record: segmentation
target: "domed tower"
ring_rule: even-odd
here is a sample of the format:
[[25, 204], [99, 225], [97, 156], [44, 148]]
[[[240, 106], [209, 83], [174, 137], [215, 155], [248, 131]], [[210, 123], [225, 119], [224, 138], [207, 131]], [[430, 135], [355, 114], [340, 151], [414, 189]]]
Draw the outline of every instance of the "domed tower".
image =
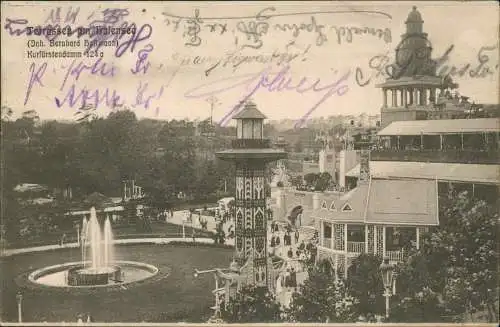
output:
[[270, 287], [271, 277], [267, 249], [267, 218], [265, 184], [265, 168], [267, 163], [281, 159], [286, 158], [287, 154], [281, 149], [272, 149], [270, 140], [263, 137], [263, 122], [266, 117], [259, 111], [253, 102], [248, 101], [241, 112], [232, 117], [237, 121], [237, 137], [232, 143], [232, 149], [216, 153], [219, 159], [235, 162], [236, 166], [235, 225], [235, 260], [241, 268], [241, 274], [247, 284], [252, 284], [258, 287]]
[[406, 76], [411, 77], [416, 75], [423, 76], [435, 76], [436, 66], [435, 61], [431, 59], [432, 50], [432, 46], [427, 38], [428, 34], [423, 32], [423, 21], [420, 13], [415, 6], [414, 6], [407, 19], [405, 22], [406, 26], [406, 33], [402, 34], [401, 41], [396, 49], [393, 77], [399, 77]]
[[436, 75], [436, 62], [431, 58], [432, 52], [432, 46], [428, 39], [428, 35], [423, 30], [424, 19], [415, 5], [406, 20], [406, 32], [401, 35], [401, 40], [395, 51], [395, 62], [388, 67], [391, 76], [383, 83], [378, 85], [383, 91], [383, 106], [381, 112], [381, 128], [385, 127], [394, 121], [415, 120], [423, 120], [428, 119], [429, 111], [434, 111], [437, 97], [437, 90], [443, 91], [444, 87], [443, 79]]

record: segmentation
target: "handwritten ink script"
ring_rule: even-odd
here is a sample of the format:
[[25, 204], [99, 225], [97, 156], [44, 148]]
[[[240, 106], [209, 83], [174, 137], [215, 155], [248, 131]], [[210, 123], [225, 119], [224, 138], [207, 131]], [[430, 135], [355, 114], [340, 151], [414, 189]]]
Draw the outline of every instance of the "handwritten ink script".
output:
[[[406, 75], [417, 76], [436, 76], [443, 77], [448, 76], [453, 77], [484, 78], [498, 74], [498, 63], [492, 62], [491, 57], [493, 51], [497, 50], [498, 46], [482, 46], [477, 53], [477, 62], [473, 63], [464, 63], [458, 67], [450, 63], [450, 55], [455, 49], [455, 45], [450, 45], [441, 56], [436, 59], [431, 59], [429, 49], [432, 49], [432, 44], [426, 39], [426, 45], [415, 49], [405, 49], [404, 53], [399, 52], [395, 59], [391, 59], [388, 53], [376, 55], [369, 59], [368, 64], [369, 68], [372, 72], [371, 76], [366, 75], [360, 67], [356, 67], [355, 78], [357, 84], [363, 87], [369, 84], [372, 78], [381, 78], [398, 79]], [[400, 49], [405, 40], [403, 39], [396, 49]]]
[[[139, 108], [148, 109], [152, 108], [157, 100], [161, 99], [165, 89], [169, 85], [162, 85], [158, 87], [153, 87], [152, 84], [145, 79], [139, 79], [136, 85], [134, 94], [126, 94], [110, 87], [94, 87], [85, 83], [80, 83], [80, 78], [85, 77], [92, 76], [100, 78], [123, 78], [125, 77], [115, 64], [111, 62], [105, 62], [101, 57], [95, 61], [88, 63], [81, 60], [73, 60], [69, 66], [53, 67], [52, 70], [57, 77], [62, 70], [64, 76], [59, 87], [60, 95], [54, 97], [54, 102], [57, 108], [83, 108], [90, 106], [95, 109], [103, 107], [114, 109], [118, 107], [129, 106], [133, 108]], [[46, 69], [49, 63], [45, 62], [39, 65], [32, 63], [30, 67], [30, 74], [26, 91], [24, 104], [27, 104], [35, 86], [43, 90], [45, 86], [43, 81], [46, 76], [51, 70]], [[145, 67], [149, 66], [144, 55], [137, 60], [141, 63], [136, 63], [135, 67], [130, 69], [130, 73], [134, 75], [146, 75]], [[96, 84], [111, 84], [104, 81]], [[156, 111], [160, 109], [157, 102]], [[143, 65], [143, 68], [136, 68]]]
[[[392, 18], [389, 14], [378, 11], [363, 11], [349, 10], [283, 13], [279, 13], [275, 7], [267, 7], [254, 15], [238, 17], [203, 17], [199, 9], [194, 9], [194, 15], [190, 17], [179, 16], [168, 12], [163, 12], [165, 25], [172, 28], [173, 32], [182, 32], [182, 36], [186, 38], [185, 46], [192, 47], [197, 47], [203, 44], [202, 33], [209, 33], [210, 37], [226, 35], [234, 37], [234, 44], [243, 48], [261, 49], [263, 45], [264, 38], [270, 31], [282, 33], [293, 38], [297, 38], [303, 35], [314, 38], [314, 43], [317, 47], [327, 43], [330, 33], [334, 32], [334, 41], [338, 44], [351, 43], [356, 40], [362, 40], [363, 36], [371, 36], [379, 39], [387, 44], [392, 42], [391, 30], [386, 27], [362, 26], [339, 26], [320, 23], [320, 16], [346, 14], [353, 14], [362, 13], [382, 17], [388, 20]], [[304, 19], [297, 23], [286, 23], [272, 22], [278, 18], [282, 20], [287, 17], [300, 17]]]
[[[272, 67], [267, 67], [263, 70], [257, 73], [251, 74], [245, 74], [222, 79], [193, 88], [185, 93], [185, 97], [190, 98], [202, 98], [217, 94], [223, 93], [241, 87], [252, 90], [242, 98], [243, 99], [223, 117], [219, 124], [225, 126], [234, 115], [242, 109], [242, 104], [252, 97], [260, 89], [270, 92], [280, 92], [293, 91], [302, 94], [310, 92], [315, 94], [319, 94], [319, 99], [296, 123], [297, 128], [303, 125], [312, 112], [327, 100], [334, 95], [341, 96], [347, 93], [349, 88], [346, 82], [350, 75], [350, 71], [335, 77], [332, 82], [322, 83], [321, 79], [317, 78], [316, 79], [307, 77], [293, 78], [290, 69], [290, 65], [285, 65], [279, 72], [275, 73], [271, 72]], [[335, 71], [333, 75], [339, 74]]]

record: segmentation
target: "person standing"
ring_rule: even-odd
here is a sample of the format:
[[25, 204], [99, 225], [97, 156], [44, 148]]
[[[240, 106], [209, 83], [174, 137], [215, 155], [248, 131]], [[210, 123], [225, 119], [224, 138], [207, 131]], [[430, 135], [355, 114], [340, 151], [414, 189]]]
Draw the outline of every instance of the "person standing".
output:
[[64, 232], [63, 235], [61, 237], [60, 246], [62, 247], [64, 246], [65, 238], [66, 240], [66, 235]]
[[290, 270], [288, 267], [285, 274], [285, 287], [288, 291], [288, 289], [291, 285], [290, 280]]
[[295, 289], [296, 289], [297, 285], [297, 275], [295, 270], [292, 266], [290, 274], [290, 281], [291, 285], [290, 286]]
[[298, 229], [296, 229], [295, 234], [295, 243], [297, 244], [299, 240], [299, 235], [300, 237]]

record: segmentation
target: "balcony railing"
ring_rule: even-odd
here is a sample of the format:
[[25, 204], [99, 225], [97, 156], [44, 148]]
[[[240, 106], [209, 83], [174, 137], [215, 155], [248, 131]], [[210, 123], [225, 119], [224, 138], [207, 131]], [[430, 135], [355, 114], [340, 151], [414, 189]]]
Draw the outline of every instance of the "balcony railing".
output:
[[271, 144], [270, 139], [234, 139], [236, 140], [232, 140], [232, 148], [235, 149], [242, 149], [246, 148], [250, 149], [265, 148], [270, 148]]
[[323, 246], [323, 247], [331, 249], [332, 248], [331, 244], [331, 240], [333, 239], [330, 238], [323, 238], [321, 241], [321, 246]]
[[402, 249], [398, 251], [386, 251], [385, 257], [386, 256], [388, 257], [390, 261], [394, 261], [401, 262], [404, 260], [405, 254], [404, 249]]
[[461, 150], [373, 150], [371, 153], [371, 160], [376, 161], [402, 161], [425, 162], [452, 163], [486, 164], [498, 164], [499, 160], [499, 151], [493, 151]]
[[348, 252], [361, 253], [365, 252], [365, 242], [349, 242], [348, 240], [347, 245], [347, 250]]

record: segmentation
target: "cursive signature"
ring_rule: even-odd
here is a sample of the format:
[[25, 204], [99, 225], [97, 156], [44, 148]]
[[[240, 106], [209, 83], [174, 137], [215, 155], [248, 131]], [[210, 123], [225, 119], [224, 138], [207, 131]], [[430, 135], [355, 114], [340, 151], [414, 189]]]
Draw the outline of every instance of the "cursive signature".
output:
[[[449, 55], [454, 51], [455, 47], [452, 43], [444, 52], [441, 56], [435, 59], [421, 62], [422, 56], [423, 49], [418, 49], [408, 55], [405, 61], [400, 60], [396, 58], [395, 63], [390, 63], [391, 60], [388, 53], [376, 55], [369, 59], [368, 66], [373, 72], [370, 76], [366, 75], [364, 71], [359, 67], [356, 68], [355, 75], [356, 84], [363, 87], [371, 83], [372, 78], [382, 77], [392, 79], [398, 79], [405, 73], [411, 73], [416, 79], [420, 76], [429, 75], [443, 77], [449, 76], [477, 78], [485, 78], [494, 74], [495, 69], [498, 69], [498, 62], [495, 66], [491, 61], [491, 56], [487, 53], [496, 50], [498, 46], [484, 46], [479, 49], [477, 56], [477, 63], [468, 63], [458, 66], [451, 64]], [[432, 47], [429, 43], [426, 47]]]
[[61, 85], [60, 90], [62, 90], [65, 86], [69, 77], [74, 77], [74, 80], [77, 82], [83, 72], [87, 72], [92, 75], [96, 75], [106, 77], [106, 76], [113, 77], [116, 75], [117, 69], [112, 63], [103, 62], [102, 58], [100, 58], [90, 65], [86, 64], [82, 61], [78, 62], [74, 59], [67, 69], [65, 76]]
[[291, 76], [290, 65], [284, 65], [279, 72], [271, 72], [272, 67], [268, 67], [257, 73], [239, 75], [226, 78], [213, 82], [201, 85], [185, 92], [185, 97], [190, 98], [202, 98], [217, 94], [223, 93], [236, 88], [245, 86], [249, 91], [236, 106], [235, 106], [223, 117], [219, 123], [221, 126], [225, 126], [234, 115], [242, 109], [244, 103], [254, 95], [260, 89], [270, 92], [276, 92], [293, 91], [302, 94], [309, 92], [319, 93], [320, 97], [318, 101], [296, 122], [295, 127], [300, 128], [312, 113], [315, 110], [328, 99], [334, 95], [342, 96], [350, 89], [346, 83], [351, 71], [349, 71], [338, 78], [334, 78], [334, 82], [324, 83], [318, 78], [303, 77], [295, 79]]
[[29, 73], [30, 71], [30, 75], [24, 101], [25, 106], [28, 102], [34, 85], [37, 84], [42, 87], [44, 87], [42, 80], [43, 77], [47, 68], [47, 64], [46, 62], [41, 65], [38, 68], [34, 62], [30, 65]]

